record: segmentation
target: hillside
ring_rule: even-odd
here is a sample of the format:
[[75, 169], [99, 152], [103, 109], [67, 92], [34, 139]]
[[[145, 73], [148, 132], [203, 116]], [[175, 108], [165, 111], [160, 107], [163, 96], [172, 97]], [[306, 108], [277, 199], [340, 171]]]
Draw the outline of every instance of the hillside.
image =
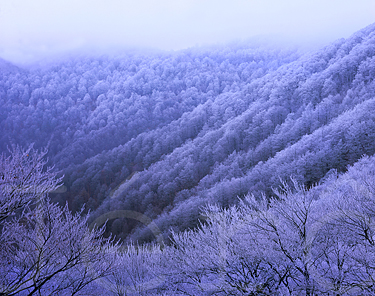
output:
[[[250, 193], [272, 195], [272, 188], [279, 186], [281, 181], [292, 176], [299, 182], [310, 186], [322, 180], [330, 170], [344, 171], [364, 155], [373, 155], [375, 151], [375, 81], [375, 23], [345, 40], [339, 40], [316, 52], [302, 55], [297, 52], [244, 44], [236, 44], [225, 47], [206, 49], [192, 49], [170, 53], [139, 54], [131, 53], [116, 57], [77, 57], [59, 62], [49, 67], [0, 73], [0, 149], [6, 152], [6, 146], [15, 143], [25, 146], [33, 141], [37, 147], [49, 146], [49, 161], [62, 171], [67, 192], [53, 194], [53, 199], [62, 203], [68, 201], [71, 209], [76, 211], [84, 204], [94, 212], [92, 219], [109, 211], [120, 209], [138, 211], [153, 219], [166, 236], [172, 228], [178, 231], [196, 226], [201, 208], [209, 203], [216, 203], [225, 207], [238, 203], [238, 198]], [[142, 240], [152, 240], [152, 234], [136, 225], [134, 221], [115, 221], [108, 222], [108, 230], [120, 237]]]

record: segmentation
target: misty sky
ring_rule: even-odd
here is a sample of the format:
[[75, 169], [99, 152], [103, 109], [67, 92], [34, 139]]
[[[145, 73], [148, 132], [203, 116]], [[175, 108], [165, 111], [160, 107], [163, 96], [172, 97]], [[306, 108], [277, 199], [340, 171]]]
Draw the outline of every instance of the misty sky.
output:
[[176, 50], [199, 45], [207, 45], [245, 39], [265, 34], [268, 38], [283, 38], [291, 42], [297, 41], [302, 44], [324, 44], [339, 38], [348, 36], [375, 21], [375, 0], [369, 0], [0, 0], [0, 57], [17, 62], [27, 62], [43, 57], [83, 48], [103, 51], [125, 47], [150, 47], [169, 50]]

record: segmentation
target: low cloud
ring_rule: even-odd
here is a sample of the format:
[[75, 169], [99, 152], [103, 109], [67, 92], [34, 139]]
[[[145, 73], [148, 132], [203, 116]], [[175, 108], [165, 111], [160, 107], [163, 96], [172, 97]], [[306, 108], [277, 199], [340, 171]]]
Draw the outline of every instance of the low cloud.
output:
[[109, 0], [105, 1], [93, 0], [3, 0], [0, 5], [0, 56], [11, 61], [25, 62], [82, 48], [105, 50], [124, 47], [149, 47], [167, 50], [176, 50], [193, 46], [227, 42], [261, 35], [274, 36], [299, 43], [325, 43], [343, 37], [347, 37], [359, 29], [368, 25], [375, 19], [375, 4], [373, 0], [333, 0], [329, 1], [319, 0], [284, 0], [233, 0], [229, 1], [219, 0]]

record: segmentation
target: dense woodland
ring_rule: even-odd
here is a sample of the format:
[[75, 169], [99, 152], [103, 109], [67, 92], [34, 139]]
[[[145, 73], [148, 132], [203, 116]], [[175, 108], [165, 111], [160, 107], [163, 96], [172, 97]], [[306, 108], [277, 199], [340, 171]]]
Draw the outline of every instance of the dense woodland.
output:
[[[246, 222], [255, 208], [246, 204], [265, 201], [261, 213], [270, 211], [280, 219], [289, 219], [285, 209], [279, 210], [281, 200], [286, 200], [287, 209], [295, 209], [288, 196], [315, 196], [308, 202], [316, 204], [336, 204], [340, 198], [349, 200], [337, 206], [345, 212], [351, 198], [358, 200], [357, 187], [353, 189], [343, 181], [353, 175], [344, 172], [365, 155], [372, 156], [375, 151], [375, 23], [346, 39], [338, 40], [315, 52], [304, 53], [294, 50], [277, 49], [257, 44], [239, 43], [210, 48], [197, 48], [174, 52], [125, 53], [120, 56], [75, 56], [45, 66], [22, 68], [0, 61], [0, 150], [8, 154], [7, 147], [17, 144], [27, 148], [33, 142], [35, 148], [48, 147], [48, 165], [54, 165], [64, 185], [50, 193], [51, 200], [64, 205], [67, 201], [70, 210], [83, 215], [91, 211], [88, 223], [114, 210], [128, 210], [141, 213], [153, 221], [161, 231], [164, 242], [171, 244], [177, 241], [182, 245], [206, 235], [221, 225], [225, 231], [241, 222], [264, 230], [269, 228]], [[117, 218], [107, 222], [106, 233], [128, 242], [149, 242], [155, 239], [154, 233], [133, 219]], [[270, 275], [269, 291], [285, 291], [299, 285], [289, 269], [275, 269], [275, 274]], [[374, 158], [366, 158], [354, 166], [356, 174], [361, 174], [360, 185], [372, 195]], [[216, 275], [210, 273], [214, 267], [203, 268], [200, 280], [208, 281]], [[212, 215], [212, 210], [229, 219], [225, 226]], [[319, 256], [320, 271], [329, 267]], [[229, 274], [225, 271], [222, 279], [227, 281]], [[268, 223], [266, 218], [258, 217], [262, 223]], [[294, 284], [284, 282], [290, 276]], [[348, 291], [355, 287], [348, 284]], [[347, 246], [347, 241], [338, 241]], [[195, 228], [189, 232], [180, 231]]]

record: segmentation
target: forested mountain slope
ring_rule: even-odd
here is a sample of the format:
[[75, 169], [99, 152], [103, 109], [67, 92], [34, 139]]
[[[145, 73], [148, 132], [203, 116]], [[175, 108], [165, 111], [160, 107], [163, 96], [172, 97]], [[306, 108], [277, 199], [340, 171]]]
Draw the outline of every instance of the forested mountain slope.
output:
[[[158, 53], [146, 55], [129, 54], [119, 57], [82, 58], [78, 57], [45, 68], [0, 72], [0, 107], [1, 150], [11, 143], [27, 144], [34, 141], [39, 146], [49, 145], [49, 158], [65, 175], [64, 182], [68, 192], [55, 194], [54, 199], [63, 202], [68, 199], [71, 209], [78, 210], [85, 202], [87, 209], [95, 210], [93, 219], [103, 213], [117, 209], [133, 210], [146, 214], [167, 234], [170, 229], [181, 230], [196, 225], [201, 207], [209, 203], [216, 203], [226, 206], [236, 203], [239, 197], [251, 192], [257, 195], [264, 191], [270, 196], [272, 187], [280, 185], [280, 180], [293, 176], [296, 180], [309, 186], [319, 181], [332, 169], [343, 171], [365, 154], [372, 155], [375, 151], [375, 24], [358, 32], [346, 40], [339, 40], [316, 52], [301, 56], [295, 52], [248, 46], [243, 44], [206, 50], [193, 49], [172, 53]], [[124, 238], [131, 232], [132, 239], [149, 239], [151, 234], [128, 221], [109, 221], [108, 230]]]

